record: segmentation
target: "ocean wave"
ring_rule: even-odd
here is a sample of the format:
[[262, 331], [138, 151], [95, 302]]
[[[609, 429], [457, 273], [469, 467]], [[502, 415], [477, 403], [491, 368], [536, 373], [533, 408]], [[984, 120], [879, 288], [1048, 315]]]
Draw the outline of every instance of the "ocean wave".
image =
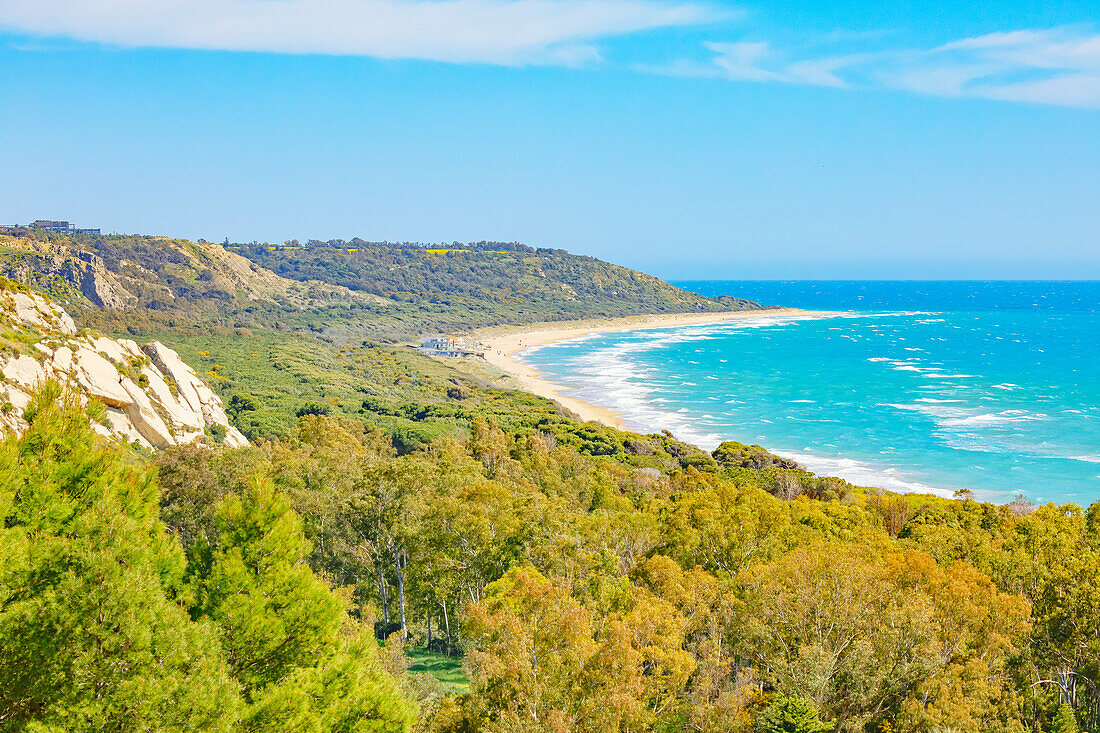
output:
[[940, 427], [952, 427], [996, 424], [1047, 419], [1046, 415], [1015, 409], [1004, 410], [996, 413], [984, 413], [961, 407], [949, 406], [943, 401], [929, 402], [925, 397], [914, 403], [888, 403], [884, 405], [899, 410], [915, 412], [930, 418]]
[[[956, 323], [940, 323], [916, 334], [903, 332], [915, 319], [876, 317], [847, 323], [841, 320], [802, 331], [787, 331], [798, 319], [767, 319], [757, 324], [735, 321], [684, 329], [659, 328], [600, 335], [600, 340], [532, 360], [547, 363], [548, 379], [571, 387], [572, 394], [616, 410], [630, 427], [647, 432], [666, 428], [682, 439], [710, 450], [724, 439], [752, 439], [768, 447], [807, 444], [804, 454], [858, 451], [844, 476], [853, 482], [911, 491], [953, 490], [955, 479], [974, 488], [999, 489], [1019, 483], [1033, 492], [1050, 476], [1050, 491], [1077, 492], [1066, 488], [1079, 474], [1084, 485], [1095, 486], [1097, 420], [1100, 410], [1092, 407], [1090, 388], [1085, 387], [1079, 400], [1058, 370], [1035, 377], [1025, 369], [997, 374], [1021, 379], [1020, 384], [982, 377], [997, 350], [958, 339], [971, 339], [970, 333], [947, 336]], [[869, 348], [834, 342], [843, 361], [829, 361], [827, 370], [805, 351], [807, 338], [828, 339], [839, 325], [850, 332], [861, 331]], [[925, 460], [929, 473], [889, 474], [890, 456], [906, 455], [905, 467]], [[700, 351], [697, 339], [725, 339]], [[818, 460], [821, 472], [839, 475], [845, 466], [828, 469]], [[781, 406], [816, 403], [813, 410]], [[786, 363], [788, 345], [797, 349]], [[1048, 469], [1041, 459], [1058, 459]], [[790, 399], [789, 394], [800, 394], [809, 399]], [[812, 413], [821, 419], [798, 420]]]
[[[907, 477], [897, 468], [889, 466], [878, 466], [871, 463], [849, 458], [821, 456], [805, 448], [803, 451], [773, 450], [776, 454], [796, 461], [818, 475], [839, 477], [855, 485], [874, 487], [901, 493], [922, 493], [950, 498], [959, 487], [937, 486]], [[1011, 499], [1011, 492], [999, 492], [975, 490], [976, 498], [989, 501], [1007, 501]]]

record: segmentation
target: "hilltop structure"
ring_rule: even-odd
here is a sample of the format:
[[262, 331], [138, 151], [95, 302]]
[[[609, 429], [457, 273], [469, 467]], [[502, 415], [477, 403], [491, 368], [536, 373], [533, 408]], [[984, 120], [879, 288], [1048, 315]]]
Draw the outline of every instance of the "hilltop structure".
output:
[[100, 235], [102, 231], [98, 228], [75, 228], [68, 221], [58, 220], [37, 220], [28, 225], [28, 228], [55, 233], [74, 235]]

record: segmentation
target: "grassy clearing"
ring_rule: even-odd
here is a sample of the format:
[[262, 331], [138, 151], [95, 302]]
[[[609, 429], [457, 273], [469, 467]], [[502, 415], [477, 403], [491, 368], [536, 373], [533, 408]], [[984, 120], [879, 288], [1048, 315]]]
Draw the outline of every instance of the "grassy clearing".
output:
[[462, 668], [461, 659], [429, 651], [422, 648], [412, 648], [407, 651], [407, 656], [414, 661], [409, 669], [409, 673], [420, 674], [430, 674], [442, 684], [444, 694], [457, 695], [467, 694], [470, 690], [469, 682]]

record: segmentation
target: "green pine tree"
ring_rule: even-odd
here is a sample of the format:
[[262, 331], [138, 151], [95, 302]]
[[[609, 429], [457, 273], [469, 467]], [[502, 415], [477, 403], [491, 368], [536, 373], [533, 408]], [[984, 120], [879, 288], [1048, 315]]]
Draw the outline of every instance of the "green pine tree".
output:
[[251, 731], [316, 730], [355, 730], [404, 731], [413, 723], [413, 708], [399, 691], [395, 680], [381, 668], [372, 631], [348, 617], [349, 599], [316, 576], [307, 563], [311, 547], [303, 532], [301, 520], [284, 498], [263, 481], [255, 483], [243, 497], [229, 497], [218, 508], [220, 539], [214, 548], [200, 540], [191, 550], [191, 572], [195, 617], [212, 619], [218, 628], [233, 671], [251, 705], [244, 714], [244, 728]]
[[89, 428], [88, 415], [54, 382], [39, 390], [25, 414], [30, 426], [22, 437], [6, 436], [0, 443], [0, 660], [0, 729], [214, 731], [228, 731], [238, 719], [239, 696], [218, 647], [216, 636], [208, 623], [194, 623], [174, 597], [182, 582], [184, 555], [159, 522], [156, 489], [150, 465], [124, 447], [107, 444]]
[[1062, 704], [1059, 709], [1053, 720], [1051, 729], [1052, 733], [1079, 733], [1080, 729], [1073, 710], [1068, 704]]
[[836, 723], [823, 721], [818, 717], [818, 712], [812, 702], [800, 697], [777, 696], [756, 721], [756, 733], [831, 733]]

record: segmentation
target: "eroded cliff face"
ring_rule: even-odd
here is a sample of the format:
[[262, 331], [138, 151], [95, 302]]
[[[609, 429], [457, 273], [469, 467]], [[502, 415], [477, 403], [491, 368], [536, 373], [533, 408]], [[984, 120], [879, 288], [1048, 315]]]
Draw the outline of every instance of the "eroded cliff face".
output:
[[72, 318], [61, 308], [40, 295], [0, 290], [0, 408], [0, 425], [17, 431], [26, 427], [23, 415], [35, 387], [48, 380], [56, 380], [73, 389], [85, 402], [95, 397], [107, 407], [104, 421], [92, 425], [99, 432], [155, 449], [192, 442], [208, 435], [233, 447], [249, 445], [247, 439], [229, 423], [221, 400], [173, 350], [156, 341], [139, 346], [135, 341], [78, 333]]

